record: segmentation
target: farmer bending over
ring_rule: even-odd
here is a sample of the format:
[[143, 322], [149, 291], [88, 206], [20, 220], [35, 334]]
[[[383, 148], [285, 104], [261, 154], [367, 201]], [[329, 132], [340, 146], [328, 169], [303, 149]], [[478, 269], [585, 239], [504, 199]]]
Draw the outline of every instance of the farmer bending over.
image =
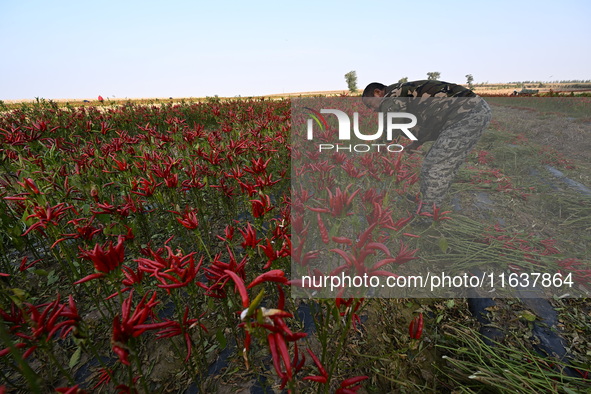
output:
[[417, 116], [417, 125], [409, 130], [418, 138], [404, 148], [408, 150], [417, 148], [427, 141], [435, 141], [423, 160], [420, 177], [420, 190], [423, 204], [420, 212], [432, 212], [433, 205], [440, 207], [459, 168], [478, 141], [491, 119], [491, 110], [486, 101], [470, 90], [459, 85], [433, 80], [423, 80], [395, 84], [388, 86], [375, 82], [368, 85], [363, 92], [363, 101], [369, 108], [383, 113], [392, 112], [406, 112]]

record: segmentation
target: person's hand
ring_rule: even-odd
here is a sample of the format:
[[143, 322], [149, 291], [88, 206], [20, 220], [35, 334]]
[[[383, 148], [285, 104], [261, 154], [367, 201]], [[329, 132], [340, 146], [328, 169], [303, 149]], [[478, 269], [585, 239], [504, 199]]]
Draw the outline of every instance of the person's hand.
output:
[[418, 141], [413, 141], [412, 143], [404, 147], [404, 151], [406, 152], [413, 153], [422, 154], [424, 153], [417, 150], [421, 145]]

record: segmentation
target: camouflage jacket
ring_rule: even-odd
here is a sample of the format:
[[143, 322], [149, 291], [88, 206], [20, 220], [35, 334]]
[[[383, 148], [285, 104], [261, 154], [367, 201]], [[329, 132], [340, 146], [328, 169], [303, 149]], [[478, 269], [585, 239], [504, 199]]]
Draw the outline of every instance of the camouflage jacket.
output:
[[459, 85], [441, 81], [431, 80], [421, 80], [394, 84], [387, 87], [385, 97], [476, 97], [476, 94], [470, 90]]
[[433, 80], [423, 80], [394, 84], [385, 88], [385, 95], [380, 105], [380, 112], [402, 112], [411, 113], [417, 117], [417, 125], [409, 130], [418, 138], [419, 144], [437, 139], [441, 131], [447, 126], [459, 120], [475, 106], [482, 99], [470, 90], [459, 85]]

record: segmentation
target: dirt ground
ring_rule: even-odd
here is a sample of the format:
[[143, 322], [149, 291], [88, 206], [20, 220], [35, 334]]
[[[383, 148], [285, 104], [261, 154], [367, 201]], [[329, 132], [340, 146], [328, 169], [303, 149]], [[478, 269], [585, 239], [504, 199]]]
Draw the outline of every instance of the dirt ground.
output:
[[498, 122], [503, 129], [516, 132], [523, 132], [530, 138], [535, 138], [538, 143], [543, 145], [550, 146], [564, 154], [565, 156], [579, 160], [583, 162], [591, 163], [591, 121], [588, 119], [578, 119], [571, 117], [542, 113], [535, 110], [515, 108], [505, 106], [493, 105], [493, 119]]

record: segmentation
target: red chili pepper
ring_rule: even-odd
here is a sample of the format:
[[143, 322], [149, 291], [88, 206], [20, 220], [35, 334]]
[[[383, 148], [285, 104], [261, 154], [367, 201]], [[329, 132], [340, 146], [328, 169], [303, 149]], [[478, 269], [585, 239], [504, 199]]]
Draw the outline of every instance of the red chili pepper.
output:
[[420, 339], [422, 334], [424, 322], [422, 313], [418, 313], [420, 314], [412, 320], [409, 326], [409, 334], [412, 339]]
[[340, 387], [343, 389], [348, 389], [346, 388], [352, 389], [351, 385], [352, 386], [369, 378], [368, 376], [355, 376], [357, 377], [353, 377], [346, 379], [342, 382], [341, 381]]
[[356, 247], [359, 248], [366, 244], [370, 237], [373, 231], [377, 224], [378, 223], [374, 223], [369, 227], [359, 236], [359, 240], [356, 244]]
[[276, 269], [264, 273], [260, 275], [251, 282], [247, 287], [248, 289], [253, 287], [259, 284], [264, 282], [268, 282], [287, 283], [288, 279], [285, 276], [284, 270]]
[[351, 245], [353, 241], [351, 239], [344, 237], [339, 237], [333, 236], [332, 238], [333, 242], [335, 242], [337, 243]]
[[318, 358], [310, 349], [306, 349], [312, 358], [318, 369], [321, 375], [322, 376], [316, 376], [306, 377], [302, 380], [310, 380], [325, 383], [328, 381], [328, 373], [323, 366]]
[[259, 248], [262, 249], [268, 259], [268, 260], [264, 267], [262, 268], [266, 269], [270, 268], [272, 264], [279, 256], [278, 257], [278, 252], [274, 250], [274, 248], [269, 238], [266, 238], [266, 245], [258, 245]]
[[282, 378], [285, 377], [285, 373], [281, 370], [280, 360], [277, 347], [276, 340], [274, 333], [269, 333], [267, 336], [268, 341], [269, 349], [271, 353], [273, 364], [278, 376]]
[[95, 273], [87, 276], [73, 283], [73, 285], [77, 285], [88, 281], [100, 278], [106, 276], [106, 274], [104, 273]]
[[224, 272], [232, 278], [232, 279], [235, 283], [235, 286], [239, 293], [241, 297], [242, 303], [244, 308], [249, 308], [247, 307], [251, 304], [250, 303], [246, 287], [245, 288], [244, 281], [237, 274], [229, 270], [225, 270]]
[[291, 363], [288, 350], [287, 345], [283, 336], [281, 333], [275, 333], [276, 344], [286, 369], [288, 381], [292, 379], [292, 374]]
[[329, 240], [329, 237], [328, 232], [322, 219], [319, 212], [318, 214], [317, 212], [317, 218], [320, 232], [323, 243], [328, 244]]
[[409, 233], [402, 233], [402, 235], [415, 238], [420, 238], [420, 236], [418, 235], [413, 234]]
[[324, 384], [327, 383], [327, 378], [323, 376], [308, 376], [306, 377], [305, 377], [301, 380], [307, 380], [316, 382]]
[[283, 310], [284, 308], [285, 310], [285, 295], [283, 290], [279, 284], [276, 284], [277, 292], [278, 290], [279, 297], [277, 305], [277, 309]]
[[[34, 194], [41, 194], [35, 183], [33, 179], [29, 178], [24, 178], [24, 183], [26, 184], [27, 188], [31, 190]], [[22, 186], [22, 183], [21, 184]]]
[[249, 332], [247, 330], [245, 333], [245, 337], [244, 348], [247, 353], [250, 348], [251, 340], [251, 336]]

